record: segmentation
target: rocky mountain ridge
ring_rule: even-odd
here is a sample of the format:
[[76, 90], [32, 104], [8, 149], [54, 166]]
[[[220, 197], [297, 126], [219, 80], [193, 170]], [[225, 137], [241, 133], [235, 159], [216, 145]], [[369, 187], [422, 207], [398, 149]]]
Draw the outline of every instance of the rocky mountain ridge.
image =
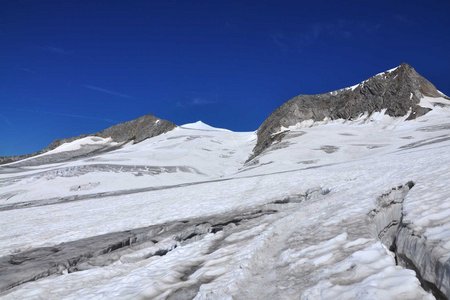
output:
[[427, 113], [432, 109], [422, 107], [418, 104], [423, 96], [434, 97], [443, 97], [449, 99], [445, 95], [438, 91], [434, 85], [415, 71], [410, 65], [404, 63], [396, 68], [376, 75], [355, 86], [323, 94], [309, 95], [299, 95], [286, 102], [274, 111], [263, 123], [257, 131], [258, 138], [257, 143], [249, 160], [257, 156], [270, 146], [274, 141], [283, 138], [277, 134], [282, 127], [288, 127], [306, 120], [321, 121], [325, 119], [344, 119], [349, 120], [354, 119], [366, 113], [371, 114], [385, 109], [387, 115], [394, 117], [409, 115], [408, 119], [414, 119]]
[[54, 149], [65, 143], [67, 143], [89, 136], [96, 136], [104, 138], [111, 137], [113, 142], [122, 143], [132, 141], [138, 143], [144, 140], [161, 134], [171, 130], [177, 126], [169, 121], [158, 118], [152, 115], [148, 114], [133, 120], [114, 125], [99, 132], [91, 134], [85, 134], [73, 137], [56, 140], [43, 149], [37, 152], [25, 155], [0, 157], [0, 164], [3, 164], [13, 162], [41, 154]]

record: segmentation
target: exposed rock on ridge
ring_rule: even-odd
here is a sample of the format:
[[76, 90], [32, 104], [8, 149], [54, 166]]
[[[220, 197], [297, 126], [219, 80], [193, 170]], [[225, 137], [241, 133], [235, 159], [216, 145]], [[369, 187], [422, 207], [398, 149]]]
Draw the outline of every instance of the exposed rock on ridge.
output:
[[160, 119], [152, 115], [145, 115], [136, 119], [115, 125], [96, 133], [92, 134], [79, 136], [66, 139], [56, 140], [48, 146], [49, 150], [53, 149], [64, 143], [70, 142], [83, 137], [90, 136], [98, 136], [104, 138], [111, 137], [113, 141], [119, 143], [131, 141], [138, 143], [144, 140], [161, 134], [171, 130], [177, 126], [169, 121]]
[[173, 129], [177, 126], [169, 121], [158, 118], [152, 115], [145, 115], [136, 119], [115, 125], [96, 133], [90, 134], [86, 134], [74, 137], [55, 140], [45, 148], [35, 153], [25, 155], [0, 157], [0, 164], [8, 163], [20, 160], [44, 153], [54, 149], [65, 143], [71, 142], [88, 136], [98, 136], [104, 138], [111, 137], [114, 142], [122, 143], [132, 141], [138, 143], [144, 140], [164, 133]]
[[321, 121], [326, 118], [331, 119], [354, 119], [365, 113], [372, 113], [386, 109], [386, 114], [395, 117], [404, 116], [411, 113], [407, 119], [413, 119], [427, 113], [430, 109], [419, 106], [420, 99], [424, 96], [435, 97], [446, 97], [435, 88], [435, 86], [419, 74], [409, 64], [402, 64], [395, 69], [378, 74], [355, 86], [324, 94], [310, 95], [299, 95], [286, 102], [271, 114], [258, 129], [258, 141], [249, 160], [260, 154], [276, 140], [283, 138], [274, 134], [280, 131], [281, 127], [288, 127], [305, 120]]

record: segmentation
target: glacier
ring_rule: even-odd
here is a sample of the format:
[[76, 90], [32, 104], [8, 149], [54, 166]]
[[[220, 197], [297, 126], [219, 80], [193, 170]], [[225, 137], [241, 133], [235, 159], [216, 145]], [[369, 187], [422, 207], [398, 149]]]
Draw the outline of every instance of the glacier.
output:
[[[186, 124], [138, 143], [128, 142], [117, 144], [107, 138], [87, 137], [63, 144], [49, 152], [0, 166], [0, 298], [5, 299], [338, 299], [429, 299], [449, 297], [450, 292], [450, 102], [445, 98], [424, 96], [419, 104], [432, 110], [426, 114], [407, 122], [408, 115], [396, 118], [382, 112], [362, 115], [352, 120], [304, 121], [282, 129], [283, 139], [275, 141], [259, 155], [248, 161], [257, 142], [257, 132], [237, 132], [213, 127], [202, 122]], [[91, 153], [92, 147], [108, 147], [108, 151], [71, 158], [63, 156], [69, 152]]]

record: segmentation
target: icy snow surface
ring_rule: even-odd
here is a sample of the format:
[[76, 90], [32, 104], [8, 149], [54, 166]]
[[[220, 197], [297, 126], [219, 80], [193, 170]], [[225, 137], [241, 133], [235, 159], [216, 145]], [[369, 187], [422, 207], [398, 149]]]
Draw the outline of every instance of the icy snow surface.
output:
[[111, 138], [105, 138], [93, 136], [87, 136], [89, 137], [82, 138], [71, 142], [65, 143], [54, 149], [45, 153], [46, 154], [51, 154], [63, 152], [68, 151], [72, 151], [80, 149], [83, 145], [107, 144], [118, 144], [113, 142]]
[[[390, 117], [381, 113], [351, 121], [342, 120], [304, 123], [286, 129], [287, 135], [253, 160], [246, 162], [256, 142], [256, 133], [219, 130], [200, 122], [180, 126], [169, 132], [137, 144], [128, 144], [116, 150], [94, 156], [48, 165], [14, 167], [14, 163], [0, 169], [0, 257], [21, 253], [42, 247], [51, 247], [105, 234], [172, 222], [198, 222], [195, 233], [185, 232], [172, 235], [169, 227], [157, 234], [170, 234], [162, 239], [129, 246], [110, 252], [111, 262], [96, 265], [92, 263], [73, 270], [62, 270], [42, 279], [23, 283], [0, 294], [5, 299], [137, 299], [232, 299], [434, 299], [421, 287], [414, 271], [396, 265], [393, 255], [374, 234], [369, 212], [375, 208], [377, 198], [384, 193], [411, 180], [416, 183], [404, 201], [404, 217], [412, 228], [450, 254], [450, 109], [444, 105], [434, 105], [432, 101], [446, 103], [444, 99], [424, 99], [424, 105], [434, 106], [431, 112], [413, 121]], [[216, 217], [239, 215], [230, 222], [213, 224]], [[210, 223], [222, 230], [203, 230]], [[269, 212], [250, 217], [250, 211]]]

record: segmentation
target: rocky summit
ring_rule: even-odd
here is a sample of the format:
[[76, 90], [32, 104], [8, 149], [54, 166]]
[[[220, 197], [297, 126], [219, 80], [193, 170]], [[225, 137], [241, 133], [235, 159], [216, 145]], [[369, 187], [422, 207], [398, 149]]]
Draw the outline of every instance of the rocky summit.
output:
[[[173, 123], [166, 120], [160, 119], [152, 115], [145, 115], [136, 119], [118, 124], [96, 133], [82, 135], [68, 138], [58, 139], [54, 141], [42, 150], [31, 154], [15, 156], [0, 157], [0, 164], [9, 163], [31, 157], [48, 152], [60, 146], [65, 143], [69, 143], [88, 136], [96, 136], [106, 138], [111, 138], [113, 142], [120, 143], [131, 142], [138, 143], [144, 140], [169, 131], [177, 126]], [[97, 152], [100, 149], [96, 148]]]
[[276, 135], [280, 130], [306, 120], [321, 121], [325, 119], [342, 119], [349, 120], [354, 119], [364, 114], [370, 114], [384, 110], [388, 116], [396, 117], [408, 115], [408, 119], [414, 119], [427, 113], [430, 109], [419, 106], [420, 99], [425, 96], [432, 97], [441, 97], [446, 96], [437, 90], [435, 86], [419, 74], [409, 65], [404, 63], [394, 69], [378, 74], [354, 86], [323, 94], [311, 95], [300, 95], [291, 99], [275, 110], [262, 124], [257, 130], [258, 140], [253, 152], [252, 158], [260, 154], [276, 140], [280, 140], [280, 136]]

